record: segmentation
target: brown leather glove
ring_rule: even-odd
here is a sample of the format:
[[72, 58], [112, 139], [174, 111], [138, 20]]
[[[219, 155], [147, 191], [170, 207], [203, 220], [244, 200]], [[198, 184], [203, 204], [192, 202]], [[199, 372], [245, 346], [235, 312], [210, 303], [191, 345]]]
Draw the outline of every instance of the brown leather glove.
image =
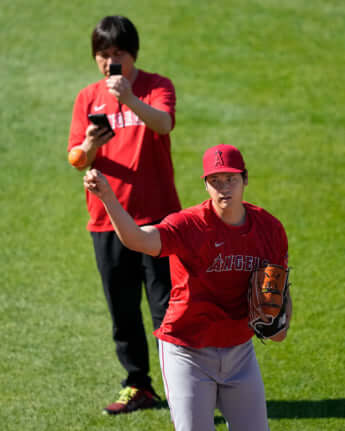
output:
[[258, 338], [263, 339], [268, 339], [287, 329], [286, 309], [288, 289], [289, 285], [288, 280], [289, 270], [279, 265], [268, 264], [253, 271], [250, 281], [248, 294], [249, 310], [249, 325], [254, 331]]

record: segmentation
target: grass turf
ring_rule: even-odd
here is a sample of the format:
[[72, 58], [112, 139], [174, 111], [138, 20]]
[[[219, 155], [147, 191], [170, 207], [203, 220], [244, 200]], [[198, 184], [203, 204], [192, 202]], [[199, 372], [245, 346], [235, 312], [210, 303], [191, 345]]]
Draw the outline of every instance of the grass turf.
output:
[[[164, 401], [159, 409], [113, 418], [101, 416], [101, 409], [118, 391], [123, 372], [114, 358], [109, 319], [94, 260], [90, 238], [84, 227], [87, 219], [80, 173], [69, 167], [66, 160], [66, 145], [73, 101], [80, 88], [100, 78], [90, 55], [89, 35], [96, 22], [105, 15], [118, 13], [129, 16], [137, 26], [141, 37], [141, 48], [138, 66], [171, 77], [175, 83], [178, 99], [176, 128], [172, 135], [177, 188], [184, 206], [194, 205], [207, 197], [200, 178], [202, 151], [218, 142], [233, 143], [241, 148], [247, 161], [250, 182], [246, 194], [248, 200], [266, 208], [282, 220], [289, 236], [294, 317], [288, 340], [280, 345], [255, 343], [265, 383], [271, 431], [287, 430], [343, 430], [345, 426], [344, 366], [344, 295], [343, 290], [344, 228], [344, 94], [342, 87], [345, 66], [342, 55], [345, 44], [345, 6], [337, 0], [320, 1], [226, 0], [192, 2], [184, 0], [169, 2], [148, 1], [86, 2], [3, 0], [0, 15], [2, 32], [0, 77], [2, 84], [0, 99], [1, 138], [0, 237], [2, 249], [0, 266], [3, 277], [0, 305], [2, 343], [0, 353], [0, 421], [3, 431], [84, 430], [172, 430], [168, 410]], [[163, 393], [154, 338], [150, 335], [152, 377], [158, 392]], [[220, 413], [215, 412], [216, 431], [227, 429]], [[143, 309], [148, 333], [152, 330], [147, 305], [144, 300]]]

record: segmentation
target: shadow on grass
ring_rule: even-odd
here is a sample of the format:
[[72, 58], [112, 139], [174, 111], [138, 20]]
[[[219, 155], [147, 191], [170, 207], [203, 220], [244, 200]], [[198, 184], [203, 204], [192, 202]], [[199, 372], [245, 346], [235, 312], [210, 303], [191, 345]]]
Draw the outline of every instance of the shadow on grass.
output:
[[276, 400], [268, 401], [267, 405], [268, 407], [268, 416], [271, 418], [331, 418], [329, 417], [338, 418], [345, 418], [345, 398], [341, 398], [339, 399], [330, 399], [307, 401], [309, 400], [293, 401], [282, 401]]
[[[306, 400], [296, 401], [285, 401], [273, 400], [267, 402], [268, 416], [271, 419], [294, 418], [300, 419], [305, 418], [345, 418], [345, 398], [341, 398], [339, 399], [329, 399], [310, 401]], [[226, 422], [222, 416], [217, 415], [215, 418], [215, 424], [222, 424]]]
[[169, 409], [169, 408], [168, 404], [166, 400], [161, 400], [159, 401], [158, 401], [157, 405], [155, 405], [154, 409]]

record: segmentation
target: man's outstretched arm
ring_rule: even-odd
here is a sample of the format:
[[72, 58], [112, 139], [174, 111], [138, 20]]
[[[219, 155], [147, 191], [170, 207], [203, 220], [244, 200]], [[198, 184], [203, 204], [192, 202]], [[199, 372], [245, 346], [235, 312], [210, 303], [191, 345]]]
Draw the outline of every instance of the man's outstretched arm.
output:
[[107, 180], [98, 170], [92, 169], [85, 174], [84, 179], [84, 185], [87, 189], [98, 197], [102, 201], [111, 221], [115, 231], [121, 241], [127, 248], [153, 256], [159, 256], [161, 249], [161, 243], [159, 231], [153, 226], [149, 226], [139, 227], [128, 213], [122, 207], [110, 186]]

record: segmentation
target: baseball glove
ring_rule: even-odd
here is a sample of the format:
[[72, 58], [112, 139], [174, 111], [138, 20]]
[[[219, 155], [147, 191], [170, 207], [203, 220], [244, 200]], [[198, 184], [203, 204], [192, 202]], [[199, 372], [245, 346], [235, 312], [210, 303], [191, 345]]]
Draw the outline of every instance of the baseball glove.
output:
[[288, 295], [288, 289], [289, 285], [288, 280], [289, 270], [279, 265], [268, 264], [253, 271], [250, 281], [248, 294], [249, 310], [249, 325], [254, 331], [258, 338], [262, 339], [268, 339], [276, 335], [285, 330], [287, 326], [286, 309]]

